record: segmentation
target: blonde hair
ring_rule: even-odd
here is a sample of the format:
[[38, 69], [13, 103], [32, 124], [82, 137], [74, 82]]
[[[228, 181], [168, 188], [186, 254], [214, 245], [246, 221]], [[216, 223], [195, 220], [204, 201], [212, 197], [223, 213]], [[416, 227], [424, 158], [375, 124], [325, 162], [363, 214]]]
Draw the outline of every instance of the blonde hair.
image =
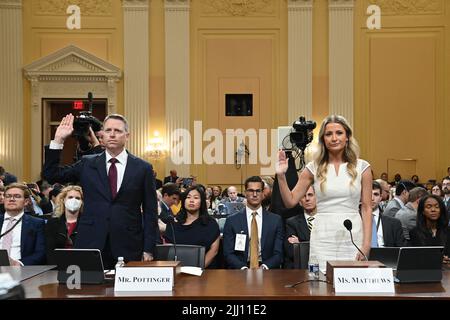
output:
[[324, 141], [325, 129], [327, 124], [334, 123], [341, 124], [346, 133], [348, 141], [347, 142], [344, 150], [343, 157], [344, 162], [347, 162], [347, 171], [351, 177], [350, 185], [353, 186], [357, 176], [356, 166], [359, 153], [359, 147], [357, 141], [353, 138], [352, 129], [345, 118], [339, 115], [329, 115], [322, 123], [319, 134], [319, 144], [318, 142], [319, 149], [315, 157], [316, 173], [316, 177], [319, 179], [321, 192], [324, 192], [327, 178], [326, 179], [329, 161], [329, 154]]
[[[74, 191], [79, 192], [81, 196], [81, 200], [83, 200], [83, 192], [81, 186], [72, 185], [64, 188], [61, 191], [58, 195], [56, 199], [56, 205], [54, 213], [55, 216], [58, 217], [62, 216], [65, 212], [65, 206], [64, 202], [67, 195], [70, 191]], [[83, 202], [82, 204], [79, 211], [81, 214], [83, 207]]]

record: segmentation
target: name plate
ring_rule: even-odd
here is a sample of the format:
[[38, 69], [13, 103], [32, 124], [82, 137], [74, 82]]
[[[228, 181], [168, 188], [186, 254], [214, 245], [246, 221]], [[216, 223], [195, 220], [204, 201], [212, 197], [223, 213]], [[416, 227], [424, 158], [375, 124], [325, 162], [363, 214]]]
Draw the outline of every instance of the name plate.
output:
[[172, 267], [123, 267], [116, 270], [114, 290], [116, 292], [141, 291], [172, 291], [174, 282], [174, 271]]
[[395, 293], [394, 282], [392, 268], [334, 268], [334, 287], [336, 293]]

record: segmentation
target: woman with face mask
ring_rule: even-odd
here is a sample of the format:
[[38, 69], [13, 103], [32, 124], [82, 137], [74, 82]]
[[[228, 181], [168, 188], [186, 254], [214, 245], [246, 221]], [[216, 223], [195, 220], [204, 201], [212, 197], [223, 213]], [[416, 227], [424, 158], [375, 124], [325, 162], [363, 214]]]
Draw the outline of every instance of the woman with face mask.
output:
[[83, 207], [83, 192], [81, 186], [70, 186], [63, 188], [56, 200], [55, 217], [49, 220], [46, 225], [47, 263], [50, 264], [54, 264], [53, 251], [57, 248], [73, 248], [77, 232], [77, 223]]

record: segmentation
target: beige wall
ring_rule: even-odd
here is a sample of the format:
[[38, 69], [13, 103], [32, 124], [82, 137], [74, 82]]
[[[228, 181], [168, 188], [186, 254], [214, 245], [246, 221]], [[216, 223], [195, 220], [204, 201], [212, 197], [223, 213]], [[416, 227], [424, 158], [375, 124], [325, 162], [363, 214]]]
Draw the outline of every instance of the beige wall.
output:
[[[370, 161], [376, 176], [385, 171], [399, 171], [409, 175], [414, 171], [424, 181], [430, 178], [441, 178], [450, 164], [450, 125], [450, 0], [431, 0], [418, 9], [413, 0], [401, 2], [407, 5], [401, 8], [394, 5], [394, 1], [378, 0], [359, 0], [355, 2], [354, 18], [354, 77], [354, 120], [355, 134], [361, 145], [362, 157]], [[287, 121], [287, 4], [286, 0], [256, 1], [255, 7], [226, 6], [224, 1], [191, 0], [190, 5], [190, 57], [191, 83], [190, 96], [191, 120], [201, 120], [204, 128], [275, 128], [280, 125], [290, 125]], [[123, 18], [121, 1], [110, 0], [70, 1], [62, 0], [58, 3], [47, 0], [23, 0], [23, 64], [26, 65], [69, 44], [74, 44], [123, 69]], [[149, 20], [150, 72], [150, 136], [156, 130], [165, 133], [165, 84], [164, 1], [150, 1]], [[315, 0], [313, 11], [313, 119], [319, 123], [329, 113], [328, 32], [328, 0]], [[230, 122], [223, 115], [223, 93], [229, 90], [255, 91], [255, 117], [247, 121], [238, 120]], [[222, 166], [191, 165], [191, 170], [204, 184], [240, 184], [242, 172], [232, 165]], [[28, 80], [24, 80], [24, 149], [23, 178], [30, 179], [30, 164], [33, 159], [30, 146], [30, 86]], [[366, 8], [372, 2], [382, 7], [382, 30], [369, 31], [366, 27]], [[82, 30], [66, 30], [66, 8], [70, 4], [80, 4], [82, 12]], [[123, 81], [118, 82], [117, 100], [118, 112], [123, 112]], [[165, 170], [163, 161], [153, 162], [161, 179]], [[258, 173], [259, 166], [248, 166], [244, 175]]]
[[[406, 6], [400, 9], [392, 2], [371, 0], [358, 2], [355, 13], [355, 131], [361, 145], [363, 156], [371, 162], [376, 178], [384, 171], [390, 174], [389, 178], [393, 180], [393, 174], [398, 171], [406, 178], [410, 178], [412, 173], [418, 174], [422, 181], [443, 177], [450, 162], [450, 155], [448, 145], [450, 138], [449, 122], [450, 82], [450, 1], [429, 1], [419, 12], [412, 1], [406, 1]], [[369, 31], [366, 27], [366, 8], [369, 3], [380, 4], [382, 11], [382, 30]]]
[[[58, 2], [46, 0], [23, 0], [23, 35], [24, 39], [23, 52], [23, 64], [27, 65], [40, 58], [71, 44], [75, 45], [105, 60], [122, 69], [123, 65], [123, 26], [121, 1], [103, 0], [82, 1], [78, 0], [68, 1], [62, 0]], [[33, 156], [30, 152], [30, 119], [31, 115], [30, 96], [30, 86], [29, 81], [24, 79], [24, 169], [24, 181], [36, 178], [31, 176], [30, 167]], [[66, 25], [67, 16], [66, 11], [69, 4], [78, 4], [81, 9], [81, 30], [67, 30]], [[123, 82], [119, 81], [117, 88], [117, 111], [123, 114]]]
[[[287, 123], [287, 9], [285, 1], [258, 1], [254, 8], [229, 7], [221, 5], [219, 1], [192, 1], [191, 6], [191, 55], [192, 59], [191, 78], [191, 121], [202, 121], [204, 130], [211, 128], [219, 128], [225, 138], [225, 129], [238, 129], [259, 128], [270, 129]], [[260, 165], [244, 165], [239, 169], [232, 165], [203, 165], [191, 165], [191, 171], [203, 184], [239, 185], [247, 176], [259, 174]], [[225, 117], [225, 93], [252, 93], [254, 108], [252, 117]], [[247, 140], [250, 149], [254, 142]], [[205, 148], [210, 143], [202, 143]]]

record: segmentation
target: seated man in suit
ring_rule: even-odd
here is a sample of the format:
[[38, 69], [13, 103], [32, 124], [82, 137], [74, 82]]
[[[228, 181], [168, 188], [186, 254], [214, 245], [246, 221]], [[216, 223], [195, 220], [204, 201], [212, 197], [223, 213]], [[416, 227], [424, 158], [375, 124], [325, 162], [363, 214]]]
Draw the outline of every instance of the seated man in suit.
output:
[[409, 195], [409, 191], [416, 186], [411, 182], [406, 180], [401, 180], [396, 184], [395, 191], [395, 197], [389, 202], [384, 210], [384, 216], [395, 217], [396, 212], [400, 209], [404, 207], [408, 200]]
[[231, 186], [227, 188], [227, 194], [228, 196], [221, 200], [221, 203], [232, 202], [230, 203], [237, 202], [244, 202], [245, 198], [238, 196], [238, 194], [237, 190], [235, 186]]
[[409, 196], [408, 203], [396, 213], [395, 218], [401, 222], [404, 236], [406, 241], [410, 241], [410, 236], [409, 232], [416, 226], [417, 214], [417, 210], [420, 199], [424, 196], [428, 194], [427, 190], [421, 187], [417, 187], [410, 190]]
[[159, 218], [162, 223], [159, 223], [160, 232], [164, 234], [165, 230], [166, 224], [173, 221], [174, 215], [171, 209], [171, 205], [178, 205], [180, 198], [180, 191], [176, 183], [166, 183], [162, 188], [161, 193], [162, 197], [160, 203], [160, 209]]
[[257, 268], [266, 269], [279, 268], [283, 261], [283, 240], [284, 238], [282, 220], [280, 216], [263, 209], [261, 205], [263, 194], [264, 183], [260, 177], [256, 176], [252, 176], [245, 181], [246, 208], [239, 213], [229, 216], [226, 221], [223, 234], [223, 250], [225, 259], [229, 268], [238, 269]]
[[1, 234], [4, 236], [0, 239], [0, 249], [7, 249], [10, 259], [10, 265], [15, 266], [34, 265], [45, 264], [46, 251], [45, 247], [44, 224], [44, 220], [24, 214], [24, 208], [30, 201], [30, 192], [27, 186], [19, 183], [12, 183], [5, 188], [5, 213], [0, 215]]
[[373, 221], [373, 230], [376, 229], [376, 239], [374, 233], [372, 236], [372, 247], [398, 247], [405, 246], [405, 240], [402, 229], [401, 222], [397, 219], [384, 215], [382, 211], [380, 210], [379, 205], [382, 199], [382, 191], [381, 187], [379, 183], [373, 180], [372, 189], [372, 212], [374, 220]]
[[305, 195], [300, 201], [301, 207], [299, 207], [299, 212], [296, 216], [291, 217], [286, 220], [286, 229], [285, 252], [285, 268], [293, 268], [293, 248], [292, 244], [310, 240], [310, 235], [314, 222], [316, 211], [316, 200], [314, 188], [311, 186]]
[[170, 175], [164, 178], [163, 183], [163, 184], [170, 183], [177, 183], [177, 181], [179, 177], [177, 175], [177, 171], [175, 170], [170, 170]]

